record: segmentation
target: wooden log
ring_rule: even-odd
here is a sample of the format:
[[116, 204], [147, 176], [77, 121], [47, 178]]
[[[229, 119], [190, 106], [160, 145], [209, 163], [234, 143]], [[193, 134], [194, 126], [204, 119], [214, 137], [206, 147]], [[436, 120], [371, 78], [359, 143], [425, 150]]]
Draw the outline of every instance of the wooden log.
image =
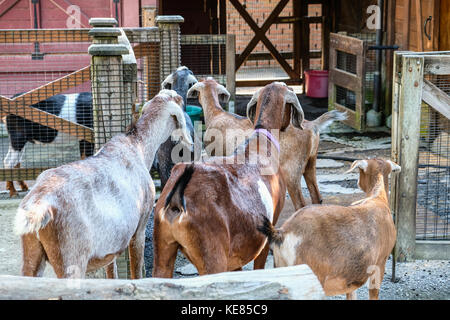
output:
[[288, 299], [299, 300], [305, 300], [326, 299], [323, 290], [317, 278], [306, 264], [297, 266], [262, 270], [230, 272], [201, 276], [193, 278], [173, 279], [149, 278], [137, 280], [70, 279], [37, 278], [13, 276], [0, 276], [0, 299], [43, 300], [53, 299], [64, 300], [95, 300], [99, 299], [118, 300], [152, 299], [171, 300], [269, 300], [284, 300]]

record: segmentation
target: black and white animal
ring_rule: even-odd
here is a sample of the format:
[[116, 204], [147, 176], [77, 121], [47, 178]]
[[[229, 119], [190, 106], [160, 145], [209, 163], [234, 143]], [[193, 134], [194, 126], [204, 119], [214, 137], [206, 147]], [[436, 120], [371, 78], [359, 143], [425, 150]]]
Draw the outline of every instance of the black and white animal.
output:
[[[173, 150], [177, 144], [173, 142], [170, 138], [161, 145], [157, 152], [153, 166], [158, 171], [161, 182], [161, 189], [163, 189], [170, 175], [172, 169], [176, 162], [175, 156], [188, 161], [197, 160], [193, 158], [195, 149], [199, 154], [201, 150], [201, 146], [198, 145], [198, 139], [194, 139], [194, 126], [189, 116], [186, 112], [187, 96], [187, 92], [194, 84], [198, 82], [192, 71], [185, 66], [181, 66], [166, 78], [161, 85], [161, 89], [173, 90], [183, 98], [183, 113], [185, 118], [188, 131], [195, 144], [194, 151], [188, 150], [186, 146], [179, 145], [178, 149]], [[190, 157], [186, 156], [190, 153]]]
[[[64, 141], [75, 138], [49, 127], [42, 125], [12, 114], [5, 117], [6, 128], [9, 136], [9, 147], [8, 152], [3, 161], [6, 169], [16, 168], [20, 167], [20, 163], [25, 149], [26, 142], [49, 144]], [[36, 108], [65, 119], [93, 129], [92, 94], [89, 92], [81, 92], [83, 93], [63, 94], [56, 95], [30, 106]], [[83, 160], [86, 157], [91, 156], [94, 152], [94, 144], [83, 140], [79, 141], [80, 155]], [[6, 181], [6, 187], [9, 192], [11, 197], [18, 194], [12, 181]], [[19, 181], [22, 191], [28, 190], [28, 187], [24, 181]], [[23, 93], [13, 96], [16, 97]]]

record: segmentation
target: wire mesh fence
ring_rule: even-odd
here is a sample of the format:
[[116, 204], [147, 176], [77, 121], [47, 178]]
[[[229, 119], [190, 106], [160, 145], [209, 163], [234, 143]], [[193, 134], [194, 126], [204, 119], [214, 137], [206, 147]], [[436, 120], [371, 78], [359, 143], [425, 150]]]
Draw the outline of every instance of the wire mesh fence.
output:
[[[0, 125], [0, 155], [2, 159], [0, 166], [0, 181], [32, 180], [43, 170], [91, 155], [93, 150], [91, 131], [93, 125], [91, 84], [89, 70], [90, 58], [87, 49], [91, 41], [87, 30], [47, 30], [39, 32], [35, 30], [0, 30], [0, 90], [2, 123]], [[2, 192], [2, 196], [8, 196], [16, 192], [11, 182], [7, 182], [8, 191]], [[21, 182], [19, 189], [27, 190], [26, 182]]]
[[[450, 232], [449, 228], [450, 218], [450, 120], [442, 114], [438, 112], [424, 102], [421, 109], [421, 119], [420, 134], [417, 195], [416, 224], [416, 240], [450, 240]], [[424, 77], [449, 96], [450, 94], [450, 75], [433, 76], [429, 75]]]
[[[251, 80], [284, 79], [289, 78], [288, 74], [272, 56], [270, 52], [262, 42], [259, 42], [252, 51], [248, 58], [239, 69], [236, 76], [238, 80]], [[292, 69], [294, 65], [293, 43], [294, 31], [293, 23], [280, 22], [276, 22], [267, 29], [265, 34], [269, 40]], [[236, 53], [241, 54], [256, 34], [234, 7], [231, 5], [227, 7], [227, 34], [236, 34]], [[246, 0], [243, 4], [245, 8], [258, 27], [262, 27], [278, 4], [278, 1]], [[320, 57], [322, 42], [322, 23], [311, 23], [309, 26], [309, 42], [310, 52]], [[309, 17], [320, 17], [322, 14], [322, 4], [310, 4], [307, 9]], [[279, 17], [294, 17], [293, 1], [289, 1], [279, 15]], [[313, 57], [310, 60], [310, 69], [321, 69], [321, 58]]]
[[181, 64], [188, 67], [193, 72], [197, 79], [203, 79], [208, 77], [212, 77], [222, 85], [226, 86], [226, 35], [181, 35]]

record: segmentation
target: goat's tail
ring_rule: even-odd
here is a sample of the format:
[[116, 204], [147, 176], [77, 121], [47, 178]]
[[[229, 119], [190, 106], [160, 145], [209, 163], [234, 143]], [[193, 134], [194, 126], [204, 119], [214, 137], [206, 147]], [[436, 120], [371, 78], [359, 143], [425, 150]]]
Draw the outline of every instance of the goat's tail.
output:
[[[194, 166], [195, 165], [191, 164], [186, 166], [184, 171], [175, 183], [174, 187], [172, 189], [169, 193], [165, 200], [165, 206], [164, 206], [166, 213], [173, 213], [172, 214], [172, 218], [176, 216], [182, 212], [186, 212], [186, 207], [184, 195], [184, 191], [192, 176], [194, 171]], [[171, 215], [169, 214], [169, 218]]]
[[18, 208], [15, 218], [14, 225], [14, 231], [18, 236], [26, 234], [37, 232], [41, 229], [45, 227], [51, 220], [53, 220], [56, 212], [56, 208], [46, 202], [41, 202], [43, 203], [33, 205], [32, 209], [27, 210], [21, 207]]
[[283, 241], [283, 234], [281, 230], [274, 227], [268, 218], [264, 216], [263, 221], [261, 225], [257, 227], [258, 231], [259, 231], [267, 237], [270, 245], [271, 244], [280, 245]]
[[317, 127], [319, 131], [320, 132], [324, 130], [335, 121], [338, 120], [343, 121], [341, 120], [346, 120], [348, 117], [347, 112], [340, 112], [336, 110], [332, 110], [332, 111], [327, 112], [319, 117], [313, 121], [312, 121]]

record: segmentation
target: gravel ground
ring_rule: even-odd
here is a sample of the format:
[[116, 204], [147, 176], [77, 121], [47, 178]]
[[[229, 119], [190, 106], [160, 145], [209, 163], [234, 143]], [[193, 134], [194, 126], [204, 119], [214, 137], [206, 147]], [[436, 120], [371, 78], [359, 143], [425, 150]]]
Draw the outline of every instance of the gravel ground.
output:
[[[386, 264], [385, 274], [380, 291], [380, 300], [450, 300], [450, 261], [434, 260], [418, 260], [414, 262], [397, 264], [396, 276], [397, 282], [391, 282], [392, 270], [391, 259]], [[350, 162], [342, 161], [343, 165], [330, 162], [318, 164], [317, 174], [322, 195], [325, 203], [331, 203], [347, 205], [363, 197], [362, 192], [356, 192], [356, 175], [341, 175], [350, 167]], [[12, 221], [19, 201], [0, 201], [0, 274], [20, 275], [21, 259], [21, 249], [19, 239], [12, 232]], [[386, 148], [379, 150], [347, 150], [343, 152], [339, 142], [330, 142], [321, 144], [329, 147], [329, 151], [336, 148], [332, 155], [351, 157], [360, 159], [377, 156], [385, 158], [389, 157], [390, 150]], [[191, 277], [196, 276], [196, 270], [180, 252], [176, 261], [174, 278]], [[146, 262], [147, 276], [150, 276], [152, 256], [151, 237], [151, 223], [148, 227], [146, 254]], [[280, 226], [294, 211], [292, 203], [288, 197], [277, 226]], [[367, 284], [357, 290], [357, 297], [361, 300], [368, 299], [368, 289]], [[55, 277], [52, 268], [48, 265], [44, 276]], [[273, 258], [270, 254], [265, 268], [273, 268]], [[345, 299], [345, 295], [329, 298], [333, 300]], [[245, 266], [244, 270], [252, 269], [252, 264]], [[309, 197], [307, 189], [303, 189], [305, 197]], [[337, 190], [343, 191], [339, 194]]]

